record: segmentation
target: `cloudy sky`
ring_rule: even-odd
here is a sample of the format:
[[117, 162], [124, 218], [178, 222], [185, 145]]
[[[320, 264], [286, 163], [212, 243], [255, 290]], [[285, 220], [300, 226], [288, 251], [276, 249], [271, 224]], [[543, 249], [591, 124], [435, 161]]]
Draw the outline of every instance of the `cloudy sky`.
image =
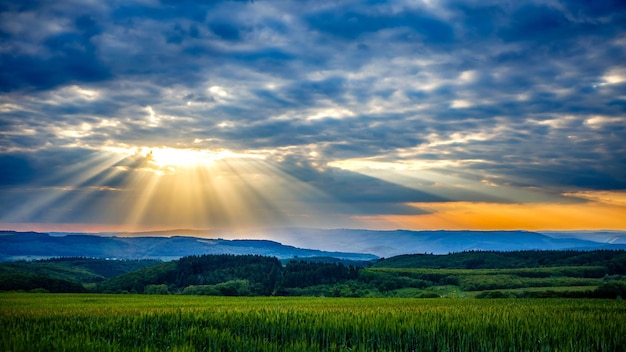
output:
[[0, 2], [0, 226], [6, 229], [90, 230], [176, 228], [230, 229], [290, 226], [395, 229], [626, 229], [626, 7], [622, 1], [438, 1], [434, 0], [370, 1], [311, 1], [31, 0]]

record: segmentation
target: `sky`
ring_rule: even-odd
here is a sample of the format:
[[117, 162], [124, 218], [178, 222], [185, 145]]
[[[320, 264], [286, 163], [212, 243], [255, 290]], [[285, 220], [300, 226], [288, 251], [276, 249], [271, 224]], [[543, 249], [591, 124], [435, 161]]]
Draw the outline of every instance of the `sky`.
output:
[[626, 229], [626, 4], [622, 1], [447, 1], [425, 0], [383, 1], [342, 1], [44, 0], [0, 1], [0, 227], [4, 229], [66, 231], [123, 231], [179, 228], [237, 230], [284, 227], [392, 229], [489, 229], [563, 230]]

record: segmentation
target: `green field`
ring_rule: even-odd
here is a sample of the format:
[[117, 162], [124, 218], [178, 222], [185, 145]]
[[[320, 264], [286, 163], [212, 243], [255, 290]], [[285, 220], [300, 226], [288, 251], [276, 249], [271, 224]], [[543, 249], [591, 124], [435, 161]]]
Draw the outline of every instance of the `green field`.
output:
[[251, 297], [225, 297], [189, 296], [2, 293], [0, 299], [0, 350], [5, 351], [335, 351], [619, 351], [626, 346], [626, 304], [622, 300], [589, 299], [502, 299], [498, 300], [369, 298]]

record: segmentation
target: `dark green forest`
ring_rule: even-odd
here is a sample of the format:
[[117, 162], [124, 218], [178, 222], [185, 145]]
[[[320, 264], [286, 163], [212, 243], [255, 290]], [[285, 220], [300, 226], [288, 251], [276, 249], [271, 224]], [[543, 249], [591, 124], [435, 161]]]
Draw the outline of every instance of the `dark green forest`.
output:
[[530, 268], [564, 266], [605, 266], [608, 274], [626, 274], [626, 250], [598, 250], [590, 251], [558, 250], [556, 251], [512, 251], [508, 252], [486, 251], [469, 251], [444, 255], [422, 254], [401, 255], [386, 259], [382, 259], [373, 264], [373, 267], [400, 268], [439, 268], [462, 269], [497, 269]]
[[299, 258], [281, 262], [277, 258], [254, 255], [212, 255], [190, 256], [168, 262], [149, 260], [130, 261], [81, 258], [61, 258], [42, 261], [0, 263], [0, 291], [69, 292], [243, 296], [330, 296], [353, 297], [421, 297], [532, 298], [563, 297], [616, 298], [626, 295], [626, 251], [583, 251], [464, 252], [445, 255], [420, 254], [399, 256], [367, 263], [343, 261], [335, 262], [327, 259]]

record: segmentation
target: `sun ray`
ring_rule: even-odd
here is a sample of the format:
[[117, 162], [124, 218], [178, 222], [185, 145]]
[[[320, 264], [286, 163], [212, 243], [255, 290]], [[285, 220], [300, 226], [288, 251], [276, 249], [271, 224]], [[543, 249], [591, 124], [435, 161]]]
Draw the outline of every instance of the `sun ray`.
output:
[[123, 156], [98, 153], [94, 153], [80, 162], [72, 165], [63, 165], [64, 168], [44, 179], [41, 183], [26, 190], [35, 194], [35, 198], [14, 209], [4, 216], [5, 219], [30, 219], [36, 214], [46, 211], [45, 219], [50, 222], [54, 222], [68, 215], [63, 209], [79, 204], [83, 198], [87, 198], [87, 194], [94, 191], [87, 186], [91, 185], [90, 181], [102, 176], [106, 177], [113, 166], [123, 159]]
[[137, 171], [129, 177], [128, 184], [124, 187], [128, 190], [125, 195], [123, 204], [119, 204], [126, 210], [127, 214], [124, 221], [128, 225], [138, 227], [143, 224], [144, 218], [153, 196], [159, 184], [159, 175], [156, 175], [150, 172], [141, 170], [142, 171]]
[[[254, 228], [299, 225], [315, 226], [324, 218], [324, 225], [332, 226], [333, 221], [355, 212], [353, 208], [310, 183], [299, 179], [266, 156], [265, 152], [235, 153], [225, 150], [177, 149], [166, 147], [114, 147], [108, 146], [91, 157], [51, 175], [51, 180], [72, 177], [56, 190], [27, 204], [17, 215], [26, 221], [35, 214], [51, 223], [67, 221], [73, 218], [80, 218], [87, 223], [116, 224], [125, 226], [130, 230], [149, 227], [170, 228], [199, 228], [226, 229], [236, 232]], [[48, 210], [47, 216], [43, 217], [35, 212]]]
[[522, 202], [534, 203], [535, 202], [566, 201], [560, 194], [547, 192], [544, 188], [541, 193], [531, 187], [510, 186], [510, 182], [524, 184], [522, 180], [517, 181], [509, 178], [507, 182], [503, 182], [471, 169], [472, 164], [485, 162], [480, 160], [446, 161], [445, 165], [434, 162], [407, 161], [395, 162], [380, 162], [363, 159], [358, 159], [332, 163], [329, 165], [376, 178], [405, 187], [436, 196], [444, 200], [467, 201], [487, 201], [495, 203]]

